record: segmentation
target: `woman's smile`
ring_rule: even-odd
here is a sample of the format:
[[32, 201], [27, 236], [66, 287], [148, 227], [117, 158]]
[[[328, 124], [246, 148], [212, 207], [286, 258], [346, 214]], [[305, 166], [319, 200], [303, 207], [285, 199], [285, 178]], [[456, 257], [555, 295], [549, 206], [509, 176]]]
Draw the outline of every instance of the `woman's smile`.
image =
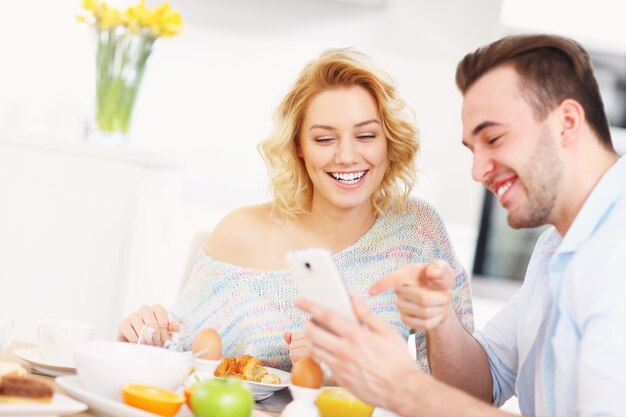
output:
[[363, 179], [370, 170], [361, 170], [363, 171], [343, 172], [328, 172], [329, 176], [335, 180], [340, 186], [350, 186], [351, 189], [353, 186], [357, 186], [361, 184]]

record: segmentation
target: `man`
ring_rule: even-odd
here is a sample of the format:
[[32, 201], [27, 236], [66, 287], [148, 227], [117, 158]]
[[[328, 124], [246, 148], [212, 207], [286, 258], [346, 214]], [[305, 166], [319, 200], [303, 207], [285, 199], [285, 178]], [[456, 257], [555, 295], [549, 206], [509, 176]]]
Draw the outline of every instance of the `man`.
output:
[[375, 283], [370, 292], [374, 295], [393, 288], [405, 324], [426, 331], [431, 371], [437, 379], [420, 373], [405, 352], [405, 342], [386, 324], [372, 314], [358, 298], [353, 301], [355, 312], [366, 327], [357, 326], [303, 299], [298, 305], [313, 316], [306, 328], [314, 356], [331, 366], [335, 379], [366, 401], [393, 410], [402, 416], [485, 416], [505, 414], [487, 403], [500, 405], [516, 394], [523, 414], [537, 416], [626, 416], [626, 400], [622, 397], [626, 380], [626, 158], [618, 158], [612, 146], [607, 120], [587, 52], [574, 41], [557, 36], [529, 35], [504, 38], [466, 56], [457, 67], [457, 84], [464, 97], [462, 110], [463, 143], [473, 154], [472, 176], [495, 194], [500, 204], [508, 210], [508, 224], [516, 228], [553, 224], [538, 240], [520, 292], [481, 330], [472, 335], [465, 332], [451, 309], [450, 294], [453, 279], [448, 266], [441, 262], [425, 265], [409, 265]]

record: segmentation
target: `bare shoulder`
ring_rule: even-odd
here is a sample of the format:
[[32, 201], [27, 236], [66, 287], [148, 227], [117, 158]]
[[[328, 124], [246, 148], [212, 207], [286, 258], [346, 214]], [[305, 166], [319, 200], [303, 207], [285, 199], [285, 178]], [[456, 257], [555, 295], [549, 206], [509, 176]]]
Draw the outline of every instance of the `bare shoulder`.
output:
[[265, 203], [260, 205], [248, 206], [236, 209], [223, 218], [218, 224], [209, 237], [203, 249], [206, 254], [214, 259], [235, 264], [245, 264], [249, 253], [257, 251], [265, 236], [275, 228], [277, 222], [272, 216], [272, 203]]

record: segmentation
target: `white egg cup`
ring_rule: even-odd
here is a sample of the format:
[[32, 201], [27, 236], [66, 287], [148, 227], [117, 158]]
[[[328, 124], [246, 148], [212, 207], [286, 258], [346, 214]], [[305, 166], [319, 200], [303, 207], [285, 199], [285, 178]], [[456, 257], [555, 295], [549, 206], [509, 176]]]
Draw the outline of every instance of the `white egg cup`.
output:
[[204, 375], [213, 377], [215, 371], [219, 364], [220, 364], [221, 360], [210, 360], [206, 359], [194, 358], [193, 361], [193, 367], [197, 373]]
[[319, 417], [320, 415], [315, 402], [320, 392], [320, 389], [315, 389], [303, 387], [292, 384], [288, 387], [294, 400], [288, 404], [281, 413], [281, 417]]

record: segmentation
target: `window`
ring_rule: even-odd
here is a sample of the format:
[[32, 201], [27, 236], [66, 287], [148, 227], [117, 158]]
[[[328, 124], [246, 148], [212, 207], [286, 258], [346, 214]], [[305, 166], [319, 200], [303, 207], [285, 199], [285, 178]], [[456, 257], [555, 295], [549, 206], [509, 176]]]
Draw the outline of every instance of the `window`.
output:
[[491, 192], [485, 190], [480, 227], [476, 249], [473, 270], [473, 275], [506, 278], [522, 281], [524, 277], [527, 265], [536, 241], [539, 236], [548, 226], [538, 228], [520, 229], [512, 229], [507, 222], [507, 210], [501, 207]]

